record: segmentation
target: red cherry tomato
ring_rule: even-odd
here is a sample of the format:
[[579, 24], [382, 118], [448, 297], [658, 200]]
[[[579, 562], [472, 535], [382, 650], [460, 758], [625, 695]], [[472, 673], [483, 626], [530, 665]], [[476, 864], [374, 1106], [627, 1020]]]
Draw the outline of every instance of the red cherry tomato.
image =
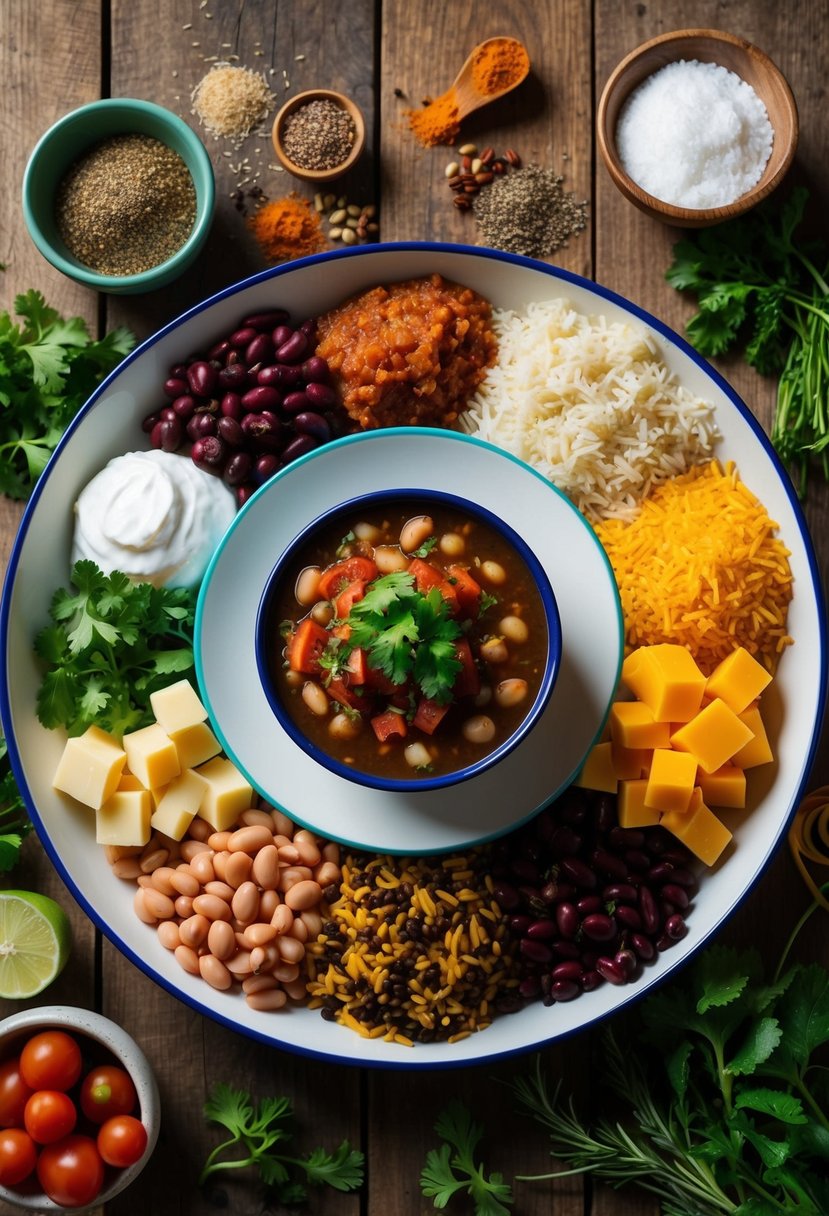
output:
[[83, 1112], [94, 1124], [101, 1124], [113, 1116], [131, 1114], [137, 1104], [137, 1094], [131, 1078], [125, 1070], [113, 1065], [102, 1065], [91, 1070], [83, 1080], [80, 1092], [80, 1104]]
[[27, 1102], [33, 1091], [24, 1081], [20, 1072], [20, 1057], [15, 1057], [0, 1064], [0, 1127], [8, 1128], [12, 1127], [21, 1128], [23, 1121], [23, 1111]]
[[65, 1092], [54, 1090], [39, 1090], [34, 1093], [27, 1103], [24, 1112], [24, 1126], [33, 1140], [39, 1144], [50, 1144], [68, 1135], [74, 1130], [77, 1120], [77, 1112], [74, 1102]]
[[55, 1203], [65, 1207], [78, 1207], [91, 1203], [100, 1192], [104, 1179], [104, 1164], [93, 1139], [85, 1135], [73, 1134], [42, 1148], [37, 1160], [37, 1177], [44, 1192]]
[[140, 1120], [128, 1115], [114, 1116], [105, 1122], [100, 1129], [97, 1138], [97, 1146], [101, 1156], [107, 1164], [121, 1168], [131, 1165], [142, 1157], [148, 1142], [147, 1132]]
[[80, 1076], [82, 1065], [81, 1052], [78, 1043], [68, 1034], [59, 1030], [50, 1030], [35, 1035], [25, 1044], [20, 1057], [20, 1070], [24, 1080], [32, 1090], [45, 1089], [68, 1091], [77, 1081]]
[[34, 1170], [37, 1157], [37, 1149], [30, 1135], [18, 1128], [0, 1130], [0, 1184], [7, 1186], [15, 1186], [26, 1179]]

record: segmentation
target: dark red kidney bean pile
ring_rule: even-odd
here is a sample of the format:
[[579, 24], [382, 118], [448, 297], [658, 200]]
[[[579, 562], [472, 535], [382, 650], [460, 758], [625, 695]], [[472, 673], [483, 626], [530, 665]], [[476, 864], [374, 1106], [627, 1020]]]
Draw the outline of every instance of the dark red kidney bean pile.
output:
[[664, 828], [624, 829], [618, 825], [615, 797], [572, 787], [528, 824], [492, 846], [494, 894], [518, 943], [522, 977], [519, 990], [522, 1003], [541, 998], [546, 1005], [573, 999], [607, 981], [620, 986], [636, 979], [643, 967], [686, 935], [686, 917], [698, 887], [691, 854]]
[[189, 445], [191, 458], [198, 467], [223, 478], [242, 505], [255, 489], [282, 467], [333, 438], [354, 428], [331, 384], [327, 362], [316, 355], [316, 322], [311, 318], [294, 327], [286, 311], [274, 310], [246, 316], [232, 333], [215, 343], [208, 351], [171, 366], [162, 390], [169, 403], [148, 415], [142, 424], [154, 448], [174, 453]]

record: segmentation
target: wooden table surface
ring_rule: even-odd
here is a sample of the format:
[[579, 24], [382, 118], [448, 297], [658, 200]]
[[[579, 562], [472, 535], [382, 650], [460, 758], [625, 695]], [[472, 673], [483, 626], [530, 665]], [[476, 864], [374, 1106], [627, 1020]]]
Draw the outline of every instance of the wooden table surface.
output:
[[[597, 158], [593, 120], [601, 87], [618, 59], [641, 42], [668, 29], [715, 26], [745, 37], [771, 53], [790, 81], [800, 107], [801, 137], [793, 174], [810, 187], [818, 217], [829, 209], [829, 145], [825, 67], [829, 46], [829, 0], [644, 0], [548, 0], [530, 5], [516, 0], [282, 0], [4, 0], [0, 9], [0, 120], [5, 180], [0, 215], [0, 307], [11, 309], [16, 294], [35, 286], [63, 313], [83, 315], [95, 332], [123, 323], [143, 339], [190, 304], [264, 266], [233, 202], [241, 156], [224, 154], [228, 145], [206, 139], [216, 171], [218, 206], [209, 244], [194, 269], [165, 291], [139, 297], [99, 297], [64, 278], [40, 257], [26, 234], [18, 199], [25, 162], [37, 138], [65, 112], [101, 96], [145, 97], [177, 111], [203, 134], [190, 109], [190, 93], [217, 56], [264, 72], [278, 102], [310, 86], [343, 89], [364, 108], [369, 151], [344, 188], [353, 200], [379, 204], [382, 239], [432, 239], [474, 243], [473, 221], [450, 206], [444, 179], [446, 149], [424, 150], [407, 131], [402, 111], [445, 89], [474, 43], [500, 32], [523, 38], [532, 59], [532, 76], [513, 96], [484, 110], [466, 124], [462, 135], [480, 145], [514, 146], [523, 157], [565, 174], [565, 187], [589, 202], [589, 227], [556, 256], [557, 263], [620, 292], [680, 330], [692, 307], [663, 278], [678, 232], [642, 216], [618, 194]], [[486, 1161], [509, 1178], [550, 1168], [542, 1131], [509, 1113], [500, 1079], [515, 1073], [522, 1061], [439, 1074], [365, 1071], [306, 1060], [261, 1046], [189, 1010], [128, 963], [82, 914], [31, 837], [12, 884], [54, 894], [72, 915], [76, 945], [65, 973], [41, 999], [96, 1007], [125, 1026], [140, 1041], [156, 1070], [163, 1102], [163, 1127], [154, 1158], [138, 1182], [110, 1206], [117, 1213], [251, 1213], [264, 1210], [258, 1185], [241, 1179], [202, 1193], [196, 1185], [199, 1168], [218, 1135], [205, 1127], [200, 1112], [207, 1090], [217, 1080], [292, 1099], [297, 1113], [299, 1150], [348, 1139], [367, 1153], [367, 1184], [358, 1196], [315, 1191], [310, 1209], [321, 1215], [410, 1216], [432, 1210], [417, 1182], [438, 1110], [452, 1094], [464, 1097], [487, 1126]], [[781, 849], [770, 870], [722, 935], [733, 943], [759, 942], [772, 960], [808, 899], [786, 850]], [[633, 1189], [617, 1192], [576, 1179], [516, 1186], [516, 1216], [656, 1216], [657, 1202]], [[545, 1062], [588, 1098], [596, 1081], [591, 1035], [546, 1050]], [[720, 368], [766, 426], [770, 423], [775, 388], [735, 357]], [[806, 510], [824, 576], [829, 568], [829, 486], [814, 481]], [[296, 186], [274, 171], [269, 139], [254, 135], [243, 148], [270, 198]], [[802, 955], [829, 962], [825, 922], [815, 918], [799, 944]], [[5, 499], [0, 504], [0, 541], [5, 562], [20, 512]], [[829, 781], [826, 736], [809, 787]]]

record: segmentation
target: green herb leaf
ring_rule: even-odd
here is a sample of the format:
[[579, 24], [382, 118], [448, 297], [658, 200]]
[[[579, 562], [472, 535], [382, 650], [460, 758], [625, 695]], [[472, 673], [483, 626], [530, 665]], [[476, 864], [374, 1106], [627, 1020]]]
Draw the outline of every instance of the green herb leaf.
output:
[[192, 644], [196, 590], [180, 588], [168, 589], [132, 583], [119, 571], [106, 575], [91, 561], [77, 561], [72, 572], [73, 589], [59, 588], [53, 595], [50, 612], [53, 624], [40, 631], [35, 639], [35, 650], [46, 666], [37, 701], [38, 718], [48, 728], [63, 726], [72, 734], [81, 734], [93, 723], [118, 736], [154, 721], [149, 699], [152, 693], [179, 678], [195, 678]]
[[39, 292], [31, 290], [15, 298], [15, 312], [22, 322], [19, 326], [7, 311], [0, 315], [0, 491], [14, 498], [27, 498], [66, 427], [97, 386], [134, 345], [134, 337], [125, 329], [116, 329], [99, 341], [93, 341], [82, 318], [63, 319], [55, 309], [49, 307]]
[[452, 1196], [464, 1191], [472, 1198], [475, 1216], [509, 1216], [509, 1207], [513, 1201], [512, 1191], [499, 1172], [494, 1172], [487, 1176], [483, 1168], [474, 1162], [474, 1152], [482, 1136], [482, 1128], [473, 1122], [466, 1105], [454, 1099], [440, 1114], [435, 1124], [435, 1130], [446, 1143], [428, 1153], [420, 1179], [421, 1190], [427, 1198], [432, 1198], [436, 1209], [445, 1208]]
[[752, 1024], [741, 1046], [727, 1064], [726, 1071], [734, 1075], [749, 1075], [755, 1072], [758, 1066], [763, 1063], [770, 1057], [782, 1038], [782, 1032], [776, 1019], [767, 1017]]
[[741, 1091], [734, 1102], [737, 1109], [748, 1109], [772, 1116], [780, 1122], [790, 1124], [798, 1124], [807, 1122], [802, 1103], [798, 1097], [765, 1087]]
[[199, 1180], [201, 1186], [217, 1172], [254, 1166], [264, 1185], [275, 1193], [280, 1202], [290, 1204], [303, 1202], [308, 1194], [302, 1178], [295, 1177], [298, 1170], [313, 1185], [326, 1184], [341, 1192], [355, 1190], [362, 1185], [364, 1170], [364, 1155], [344, 1141], [333, 1154], [320, 1147], [301, 1159], [289, 1156], [279, 1146], [287, 1146], [292, 1139], [291, 1123], [293, 1115], [291, 1103], [286, 1097], [265, 1098], [256, 1104], [248, 1094], [219, 1082], [212, 1090], [204, 1107], [205, 1120], [224, 1126], [231, 1134], [230, 1138], [217, 1146], [208, 1157]]
[[425, 594], [416, 589], [413, 576], [406, 571], [382, 576], [374, 581], [363, 598], [352, 606], [346, 621], [349, 627], [348, 642], [332, 637], [321, 664], [328, 672], [341, 671], [352, 649], [358, 647], [366, 650], [370, 665], [381, 672], [396, 685], [402, 686], [412, 677], [426, 697], [440, 701], [450, 700], [453, 686], [461, 665], [455, 654], [454, 642], [462, 635], [460, 625], [451, 617], [449, 605], [435, 587]]

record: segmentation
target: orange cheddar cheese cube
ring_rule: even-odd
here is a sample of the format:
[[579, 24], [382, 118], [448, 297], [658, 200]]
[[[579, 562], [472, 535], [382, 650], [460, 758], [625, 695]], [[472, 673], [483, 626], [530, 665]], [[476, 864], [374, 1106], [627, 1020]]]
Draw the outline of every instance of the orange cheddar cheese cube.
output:
[[688, 808], [695, 782], [697, 767], [696, 759], [689, 754], [669, 749], [655, 749], [644, 797], [645, 805], [662, 812], [672, 811], [678, 813], [684, 813]]
[[706, 697], [721, 699], [735, 713], [739, 715], [756, 699], [772, 680], [772, 675], [743, 647], [738, 647], [719, 664], [709, 677], [706, 686]]
[[707, 680], [688, 650], [680, 645], [665, 643], [640, 648], [626, 657], [622, 669], [622, 680], [638, 699], [648, 707], [656, 720], [666, 722], [688, 722], [699, 709]]
[[753, 736], [734, 756], [734, 763], [744, 770], [773, 761], [773, 755], [761, 716], [759, 708], [755, 706], [751, 706], [739, 715], [740, 721], [752, 732]]
[[703, 799], [709, 806], [718, 807], [744, 808], [746, 803], [746, 780], [744, 770], [734, 764], [727, 764], [709, 774], [699, 768], [697, 775], [697, 784]]
[[640, 701], [618, 701], [612, 705], [609, 717], [611, 736], [614, 743], [625, 749], [651, 749], [669, 746], [670, 728], [667, 722], [657, 722], [648, 706]]
[[647, 775], [651, 764], [652, 750], [644, 748], [629, 748], [620, 746], [612, 741], [611, 746], [611, 753], [613, 768], [617, 779], [621, 781], [641, 778]]
[[648, 807], [645, 803], [645, 794], [648, 783], [646, 779], [619, 781], [617, 812], [619, 825], [624, 828], [639, 828], [658, 824], [662, 814], [654, 808]]
[[573, 783], [580, 787], [604, 792], [615, 793], [618, 787], [618, 779], [614, 769], [612, 757], [612, 746], [609, 741], [596, 743], [588, 754], [582, 769]]
[[711, 773], [729, 761], [752, 737], [752, 731], [722, 700], [715, 699], [671, 736], [671, 747], [678, 751], [691, 754], [705, 772]]
[[708, 866], [712, 866], [718, 859], [732, 838], [732, 834], [711, 811], [699, 796], [693, 799], [691, 808], [685, 813], [669, 812], [662, 816], [661, 824], [674, 835], [696, 856]]

